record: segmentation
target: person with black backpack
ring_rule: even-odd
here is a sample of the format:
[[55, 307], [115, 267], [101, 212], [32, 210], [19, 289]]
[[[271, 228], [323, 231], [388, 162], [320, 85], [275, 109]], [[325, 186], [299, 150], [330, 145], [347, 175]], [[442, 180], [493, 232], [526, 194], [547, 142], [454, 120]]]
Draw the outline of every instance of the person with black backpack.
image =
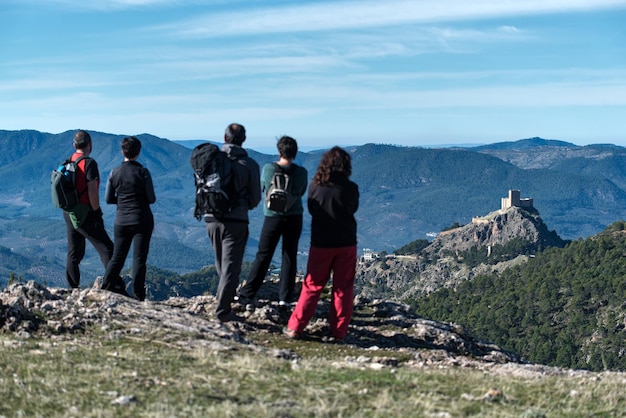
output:
[[[103, 215], [100, 205], [99, 193], [100, 175], [97, 162], [90, 156], [92, 149], [92, 140], [90, 134], [82, 129], [75, 133], [73, 140], [75, 152], [70, 158], [72, 162], [80, 159], [76, 167], [75, 184], [78, 195], [79, 204], [70, 211], [63, 210], [63, 214], [66, 225], [68, 244], [66, 266], [66, 277], [70, 288], [79, 288], [81, 276], [79, 266], [85, 254], [87, 240], [93, 245], [105, 269], [112, 257], [114, 245], [104, 226]], [[117, 277], [113, 286], [116, 289], [121, 286], [120, 292], [125, 292], [122, 279]]]
[[298, 151], [298, 146], [296, 140], [288, 136], [282, 136], [277, 143], [279, 160], [265, 165], [262, 172], [261, 181], [261, 189], [265, 192], [264, 221], [258, 245], [258, 250], [246, 283], [240, 288], [238, 296], [239, 302], [249, 309], [254, 309], [254, 297], [263, 283], [279, 240], [282, 238], [282, 257], [279, 287], [279, 306], [289, 306], [294, 297], [295, 279], [297, 267], [297, 258], [298, 244], [303, 224], [303, 214], [302, 197], [307, 189], [308, 174], [305, 168], [293, 163]]
[[[227, 126], [221, 151], [227, 155], [230, 162], [228, 173], [222, 171], [224, 183], [218, 189], [224, 188], [230, 194], [227, 199], [230, 203], [226, 207], [214, 208], [209, 204], [196, 197], [196, 213], [201, 213], [206, 223], [207, 231], [215, 253], [215, 265], [219, 280], [216, 297], [217, 301], [216, 312], [217, 319], [222, 322], [227, 322], [238, 319], [231, 307], [234, 300], [239, 280], [243, 258], [249, 234], [248, 223], [248, 211], [257, 206], [261, 199], [260, 180], [260, 171], [258, 163], [249, 157], [242, 145], [246, 138], [245, 127], [235, 122]], [[196, 180], [196, 195], [206, 189], [206, 196], [212, 196], [213, 192], [206, 181], [198, 179], [198, 170], [194, 168]], [[221, 177], [211, 170], [204, 170], [209, 177]], [[192, 155], [191, 163], [193, 167], [197, 159]], [[207, 164], [211, 164], [211, 160], [207, 160]]]

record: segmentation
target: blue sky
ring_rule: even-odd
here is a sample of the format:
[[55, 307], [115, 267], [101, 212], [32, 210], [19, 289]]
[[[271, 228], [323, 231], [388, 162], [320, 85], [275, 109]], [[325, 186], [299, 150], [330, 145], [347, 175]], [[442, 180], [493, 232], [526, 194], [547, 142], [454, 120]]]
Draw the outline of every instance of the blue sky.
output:
[[1, 0], [0, 7], [0, 130], [34, 129], [54, 133], [78, 128], [120, 134], [150, 133], [171, 140], [196, 139], [221, 140], [225, 126], [232, 121], [244, 124], [248, 132], [247, 146], [254, 148], [272, 147], [277, 137], [284, 134], [295, 137], [302, 147], [378, 143], [421, 146], [508, 141], [537, 136], [580, 144], [607, 143], [626, 145], [626, 0], [389, 0], [383, 1], [91, 0]]

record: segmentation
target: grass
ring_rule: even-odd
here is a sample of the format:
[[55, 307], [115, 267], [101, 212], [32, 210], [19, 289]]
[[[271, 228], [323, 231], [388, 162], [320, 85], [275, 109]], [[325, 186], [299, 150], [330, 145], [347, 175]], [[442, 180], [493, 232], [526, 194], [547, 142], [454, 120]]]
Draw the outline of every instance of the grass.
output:
[[[13, 336], [3, 335], [0, 339], [0, 417], [343, 417], [592, 417], [626, 416], [625, 378], [623, 374], [591, 374], [571, 376], [541, 376], [523, 377], [493, 373], [467, 368], [415, 368], [402, 362], [401, 367], [373, 369], [369, 363], [356, 361], [359, 357], [376, 355], [365, 350], [355, 350], [339, 345], [325, 345], [315, 342], [282, 340], [283, 347], [298, 352], [302, 357], [297, 360], [286, 360], [242, 350], [216, 351], [207, 349], [183, 350], [170, 344], [133, 339], [126, 336], [114, 339], [101, 335], [66, 337], [57, 340], [45, 339], [16, 340]], [[502, 394], [489, 399], [484, 396], [492, 387]], [[271, 335], [264, 343], [276, 347]]]

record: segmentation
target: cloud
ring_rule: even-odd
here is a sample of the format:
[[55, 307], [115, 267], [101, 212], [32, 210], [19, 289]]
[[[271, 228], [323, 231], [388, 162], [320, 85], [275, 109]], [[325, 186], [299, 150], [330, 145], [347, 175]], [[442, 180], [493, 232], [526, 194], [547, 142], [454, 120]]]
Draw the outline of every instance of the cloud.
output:
[[60, 7], [72, 11], [85, 11], [91, 10], [99, 12], [106, 11], [112, 12], [137, 9], [160, 8], [168, 8], [201, 4], [207, 5], [216, 4], [223, 4], [225, 0], [47, 0], [46, 4], [42, 4], [42, 0], [3, 0], [13, 2], [20, 5], [28, 3], [41, 7]]
[[626, 8], [626, 0], [476, 0], [472, 1], [458, 0], [433, 0], [419, 1], [407, 0], [369, 1], [343, 1], [302, 3], [283, 7], [247, 8], [230, 12], [209, 13], [198, 18], [188, 19], [167, 27], [182, 37], [199, 38], [269, 34], [274, 33], [312, 32], [382, 27], [438, 22], [447, 22], [528, 15], [577, 12], [613, 8]]

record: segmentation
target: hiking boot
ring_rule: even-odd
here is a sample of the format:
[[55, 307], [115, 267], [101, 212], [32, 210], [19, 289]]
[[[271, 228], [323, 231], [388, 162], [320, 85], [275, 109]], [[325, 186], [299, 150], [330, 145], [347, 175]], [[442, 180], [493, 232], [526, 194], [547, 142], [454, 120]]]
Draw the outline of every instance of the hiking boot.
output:
[[288, 327], [284, 327], [282, 331], [283, 335], [291, 339], [299, 339], [300, 337], [300, 333], [294, 330], [289, 329]]
[[114, 293], [116, 293], [126, 297], [130, 297], [131, 296], [127, 293], [125, 285], [122, 283], [116, 283], [116, 284], [109, 286], [108, 290]]
[[253, 299], [248, 298], [238, 295], [234, 298], [235, 305], [235, 309], [240, 306], [244, 310], [248, 312], [252, 312], [256, 309], [256, 305]]
[[322, 342], [330, 344], [342, 344], [343, 342], [343, 338], [340, 338], [332, 336], [323, 336], [322, 338]]
[[221, 323], [234, 322], [242, 322], [244, 318], [242, 318], [232, 311], [228, 312], [228, 313], [220, 315], [217, 316], [218, 321], [223, 322]]

